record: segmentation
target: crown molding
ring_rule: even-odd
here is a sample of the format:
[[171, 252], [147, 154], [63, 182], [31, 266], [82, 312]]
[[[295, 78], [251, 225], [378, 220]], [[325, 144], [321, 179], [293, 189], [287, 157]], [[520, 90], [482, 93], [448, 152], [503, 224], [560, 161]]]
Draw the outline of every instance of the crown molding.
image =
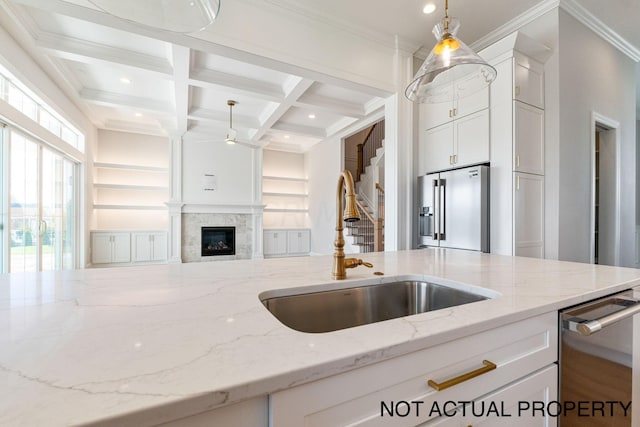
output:
[[487, 47], [531, 22], [558, 7], [563, 10], [636, 62], [640, 62], [640, 49], [634, 46], [586, 9], [575, 0], [545, 0], [471, 44], [470, 47], [476, 51], [482, 50]]
[[634, 46], [616, 32], [609, 27], [602, 21], [582, 6], [575, 0], [560, 0], [560, 7], [584, 25], [636, 62], [640, 62], [640, 49]]
[[527, 24], [542, 16], [560, 5], [560, 0], [545, 0], [499, 27], [472, 43], [470, 46], [474, 51], [479, 51], [487, 47], [518, 30]]

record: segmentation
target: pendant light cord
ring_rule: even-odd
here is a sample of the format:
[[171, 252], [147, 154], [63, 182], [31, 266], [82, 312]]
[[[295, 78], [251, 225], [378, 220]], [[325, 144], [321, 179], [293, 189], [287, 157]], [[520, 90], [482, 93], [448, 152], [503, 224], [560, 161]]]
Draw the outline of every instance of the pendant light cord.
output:
[[444, 29], [445, 33], [448, 33], [449, 20], [448, 11], [448, 0], [445, 0], [445, 10], [444, 25]]

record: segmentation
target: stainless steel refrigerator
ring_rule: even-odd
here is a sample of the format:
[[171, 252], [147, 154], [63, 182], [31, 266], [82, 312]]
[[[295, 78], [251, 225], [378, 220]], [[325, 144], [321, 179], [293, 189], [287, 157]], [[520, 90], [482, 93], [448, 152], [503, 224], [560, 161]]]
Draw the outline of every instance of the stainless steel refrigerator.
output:
[[419, 232], [418, 241], [418, 247], [435, 246], [489, 252], [489, 167], [484, 165], [476, 166], [425, 175], [418, 177], [418, 228]]

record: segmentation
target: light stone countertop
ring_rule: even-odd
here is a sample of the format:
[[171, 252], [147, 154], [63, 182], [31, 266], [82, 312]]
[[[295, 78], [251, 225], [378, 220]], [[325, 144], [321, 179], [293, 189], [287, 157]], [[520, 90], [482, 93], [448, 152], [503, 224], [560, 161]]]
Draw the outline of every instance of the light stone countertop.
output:
[[[373, 270], [362, 267], [347, 271], [347, 281], [331, 281], [331, 256], [197, 263], [83, 270], [55, 273], [1, 275], [0, 279], [0, 425], [71, 425], [112, 419], [115, 425], [148, 425], [194, 414], [228, 403], [262, 395], [397, 356], [511, 322], [558, 309], [639, 285], [640, 270], [436, 249], [358, 255], [374, 264]], [[336, 287], [372, 281], [391, 281], [400, 276], [435, 277], [488, 289], [502, 294], [495, 299], [328, 333], [312, 334], [298, 332], [281, 325], [262, 305], [257, 295], [266, 290], [326, 284]], [[372, 271], [383, 271], [385, 276], [373, 276]]]

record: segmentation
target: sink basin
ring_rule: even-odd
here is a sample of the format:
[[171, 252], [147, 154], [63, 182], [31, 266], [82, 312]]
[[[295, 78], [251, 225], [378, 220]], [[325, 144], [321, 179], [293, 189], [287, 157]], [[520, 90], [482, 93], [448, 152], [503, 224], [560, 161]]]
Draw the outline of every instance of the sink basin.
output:
[[283, 324], [295, 330], [312, 333], [328, 332], [411, 315], [485, 300], [498, 295], [491, 291], [482, 289], [486, 295], [423, 280], [401, 280], [398, 281], [335, 289], [303, 292], [299, 290], [294, 294], [270, 296], [270, 292], [263, 293], [260, 298], [265, 307]]

